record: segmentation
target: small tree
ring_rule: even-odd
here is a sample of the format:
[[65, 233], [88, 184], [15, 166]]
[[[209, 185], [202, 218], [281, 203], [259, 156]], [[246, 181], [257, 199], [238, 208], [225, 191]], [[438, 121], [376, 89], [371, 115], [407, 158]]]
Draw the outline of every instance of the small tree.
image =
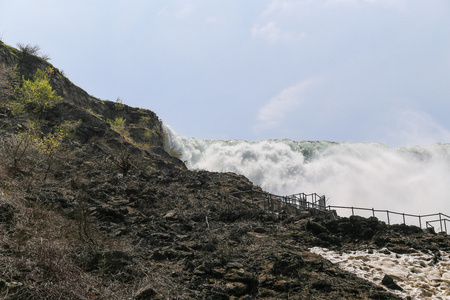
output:
[[9, 175], [13, 175], [19, 172], [21, 172], [25, 169], [29, 170], [33, 169], [34, 162], [33, 151], [34, 153], [33, 145], [33, 141], [31, 137], [26, 133], [21, 133], [8, 136], [2, 136], [0, 139], [0, 156], [3, 166], [6, 170]]
[[16, 97], [19, 102], [19, 104], [13, 112], [22, 112], [24, 107], [32, 109], [35, 112], [39, 112], [51, 108], [63, 99], [56, 95], [49, 82], [49, 74], [42, 70], [38, 69], [32, 80], [23, 80], [22, 86], [16, 89], [17, 93]]
[[18, 43], [17, 46], [21, 52], [27, 55], [38, 55], [40, 50], [40, 46], [39, 45], [35, 45], [27, 44], [26, 45], [22, 43]]
[[125, 144], [121, 144], [112, 148], [114, 149], [114, 153], [111, 158], [112, 158], [112, 161], [116, 167], [118, 167], [124, 177], [125, 177], [133, 166], [132, 162], [133, 158], [129, 148]]
[[110, 124], [112, 129], [123, 136], [124, 137], [129, 140], [129, 133], [126, 127], [126, 119], [122, 117], [117, 117], [113, 120], [108, 119], [107, 122], [108, 123]]
[[47, 165], [44, 176], [45, 181], [50, 171], [54, 161], [56, 155], [61, 149], [63, 144], [63, 140], [67, 138], [69, 133], [65, 127], [62, 125], [54, 128], [54, 132], [49, 134], [40, 136], [36, 135], [34, 138], [34, 146], [40, 153], [44, 155]]
[[116, 100], [115, 107], [117, 111], [122, 111], [125, 107], [125, 105], [120, 97], [119, 96]]

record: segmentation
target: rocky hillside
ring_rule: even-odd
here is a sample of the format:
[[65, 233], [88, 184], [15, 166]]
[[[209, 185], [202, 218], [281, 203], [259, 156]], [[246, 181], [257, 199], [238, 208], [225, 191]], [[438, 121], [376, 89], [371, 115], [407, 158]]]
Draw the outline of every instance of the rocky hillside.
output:
[[0, 298], [6, 299], [400, 299], [387, 288], [365, 281], [308, 251], [311, 246], [324, 246], [335, 249], [376, 249], [384, 247], [393, 252], [450, 250], [450, 244], [446, 237], [405, 226], [389, 226], [375, 219], [340, 218], [328, 212], [292, 210], [288, 213], [270, 214], [261, 209], [226, 197], [231, 192], [261, 189], [244, 177], [234, 174], [187, 170], [175, 151], [164, 147], [164, 134], [160, 120], [152, 111], [127, 106], [119, 101], [111, 102], [94, 98], [73, 84], [56, 68], [38, 56], [35, 48], [23, 45], [19, 51], [0, 42]]

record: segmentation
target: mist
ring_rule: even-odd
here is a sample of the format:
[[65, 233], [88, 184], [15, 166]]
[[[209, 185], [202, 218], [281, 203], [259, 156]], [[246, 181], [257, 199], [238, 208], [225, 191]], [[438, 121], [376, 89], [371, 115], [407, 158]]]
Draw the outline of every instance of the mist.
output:
[[234, 172], [248, 177], [253, 183], [274, 194], [283, 195], [298, 193], [316, 193], [327, 196], [327, 205], [350, 206], [381, 209], [413, 214], [443, 213], [450, 214], [450, 144], [434, 144], [418, 146], [392, 147], [377, 143], [337, 143], [320, 141], [312, 142], [296, 142], [289, 140], [265, 140], [258, 142], [248, 142], [239, 140], [213, 141], [190, 139], [176, 133], [166, 125], [167, 146], [177, 150], [189, 169], [198, 169], [222, 172]]

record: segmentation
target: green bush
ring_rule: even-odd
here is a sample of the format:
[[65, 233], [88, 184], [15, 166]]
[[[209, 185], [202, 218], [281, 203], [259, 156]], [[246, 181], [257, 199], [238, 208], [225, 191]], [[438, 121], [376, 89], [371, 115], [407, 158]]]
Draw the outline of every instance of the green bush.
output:
[[28, 108], [32, 109], [35, 112], [39, 112], [51, 108], [63, 99], [56, 95], [49, 82], [49, 74], [45, 71], [38, 69], [32, 80], [23, 80], [23, 84], [16, 89], [17, 94], [16, 97], [18, 101], [18, 105], [12, 112], [19, 113]]
[[125, 130], [125, 118], [121, 117], [117, 117], [113, 120], [108, 119], [107, 122], [111, 125], [112, 129], [120, 133]]
[[108, 123], [110, 124], [112, 129], [121, 135], [126, 139], [129, 140], [129, 133], [126, 127], [126, 119], [122, 117], [117, 117], [113, 120], [108, 119], [107, 122]]
[[125, 107], [125, 105], [120, 97], [119, 96], [116, 100], [115, 107], [117, 111], [122, 111]]

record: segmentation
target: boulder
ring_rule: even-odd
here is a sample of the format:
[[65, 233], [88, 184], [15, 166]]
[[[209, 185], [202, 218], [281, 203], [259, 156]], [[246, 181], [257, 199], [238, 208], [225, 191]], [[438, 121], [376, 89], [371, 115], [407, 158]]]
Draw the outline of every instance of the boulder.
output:
[[382, 280], [382, 285], [383, 285], [390, 289], [394, 290], [403, 291], [403, 289], [395, 283], [392, 277], [386, 274]]

